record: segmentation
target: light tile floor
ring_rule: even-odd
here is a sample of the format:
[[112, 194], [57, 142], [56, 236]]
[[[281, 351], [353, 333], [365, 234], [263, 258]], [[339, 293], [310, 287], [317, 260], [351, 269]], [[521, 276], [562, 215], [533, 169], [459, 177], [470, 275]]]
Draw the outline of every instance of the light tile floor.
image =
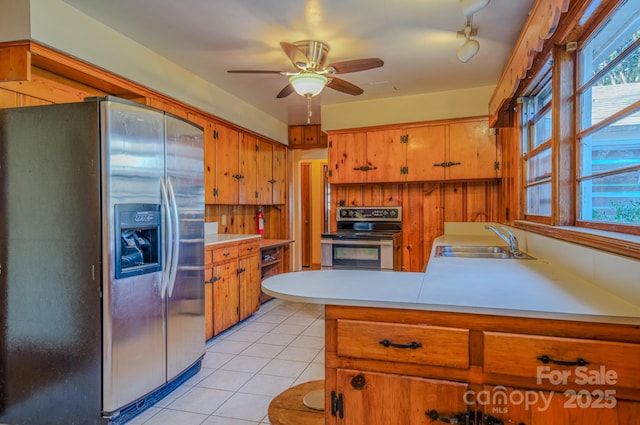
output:
[[273, 398], [289, 387], [305, 382], [324, 378], [324, 322], [322, 305], [295, 303], [274, 299], [262, 305], [259, 311], [246, 320], [209, 341], [200, 372], [157, 404], [130, 421], [127, 425], [263, 425], [270, 424], [267, 414], [268, 406]]

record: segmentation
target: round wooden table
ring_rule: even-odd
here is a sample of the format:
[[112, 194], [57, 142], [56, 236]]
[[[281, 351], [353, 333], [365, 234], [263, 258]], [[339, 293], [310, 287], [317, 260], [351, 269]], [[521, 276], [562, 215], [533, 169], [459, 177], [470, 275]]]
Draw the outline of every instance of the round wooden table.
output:
[[308, 393], [318, 390], [323, 390], [324, 386], [324, 380], [317, 380], [300, 384], [296, 386], [292, 387], [275, 397], [270, 404], [268, 410], [268, 416], [272, 425], [324, 425], [324, 411], [311, 409], [304, 405], [303, 400]]

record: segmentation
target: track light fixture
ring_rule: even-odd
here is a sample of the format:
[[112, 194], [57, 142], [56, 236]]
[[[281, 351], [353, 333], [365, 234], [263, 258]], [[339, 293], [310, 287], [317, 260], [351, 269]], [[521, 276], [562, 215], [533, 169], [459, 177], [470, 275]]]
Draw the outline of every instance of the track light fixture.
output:
[[470, 37], [477, 34], [477, 29], [472, 26], [473, 15], [488, 5], [489, 0], [460, 0], [460, 4], [464, 15], [466, 18], [464, 30], [458, 31], [459, 35], [464, 36], [465, 40], [464, 44], [457, 50], [456, 55], [461, 62], [465, 63], [475, 56], [478, 52], [480, 48], [480, 43], [476, 40]]
[[476, 40], [470, 38], [472, 34], [475, 34], [474, 29], [471, 24], [471, 18], [467, 18], [467, 21], [463, 30], [463, 32], [465, 39], [465, 43], [458, 48], [456, 55], [461, 62], [465, 63], [475, 56], [478, 52], [480, 48], [479, 42]]

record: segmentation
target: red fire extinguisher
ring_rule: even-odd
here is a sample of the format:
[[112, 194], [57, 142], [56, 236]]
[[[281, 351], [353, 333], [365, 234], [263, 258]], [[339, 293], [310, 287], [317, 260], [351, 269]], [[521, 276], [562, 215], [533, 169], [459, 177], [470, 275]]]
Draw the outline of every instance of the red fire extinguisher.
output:
[[263, 209], [259, 207], [258, 212], [256, 217], [257, 221], [257, 228], [258, 234], [264, 234], [264, 216]]

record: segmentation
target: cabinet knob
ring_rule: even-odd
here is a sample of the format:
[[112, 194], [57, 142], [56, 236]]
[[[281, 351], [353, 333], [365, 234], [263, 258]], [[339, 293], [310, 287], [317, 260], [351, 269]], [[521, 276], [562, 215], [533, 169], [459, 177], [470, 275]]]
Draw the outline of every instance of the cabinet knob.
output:
[[362, 389], [364, 386], [366, 382], [366, 378], [362, 375], [358, 375], [354, 376], [351, 380], [351, 386], [355, 389]]

